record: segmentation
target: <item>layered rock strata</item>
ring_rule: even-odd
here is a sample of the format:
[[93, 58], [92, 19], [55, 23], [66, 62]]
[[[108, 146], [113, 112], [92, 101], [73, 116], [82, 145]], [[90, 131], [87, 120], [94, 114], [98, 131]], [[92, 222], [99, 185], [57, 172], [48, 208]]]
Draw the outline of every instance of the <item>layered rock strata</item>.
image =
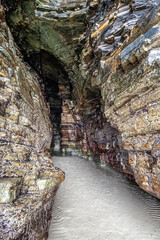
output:
[[[103, 162], [109, 163], [121, 170], [134, 176], [135, 180], [143, 189], [159, 198], [159, 143], [160, 139], [159, 132], [159, 101], [160, 97], [159, 90], [159, 61], [160, 57], [159, 38], [160, 31], [159, 24], [159, 8], [160, 6], [158, 1], [133, 1], [126, 5], [121, 1], [115, 6], [104, 16], [101, 12], [101, 17], [99, 21], [94, 15], [94, 23], [90, 28], [90, 33], [86, 33], [86, 43], [82, 46], [83, 51], [79, 56], [79, 60], [78, 74], [75, 64], [72, 69], [77, 75], [74, 81], [74, 92], [75, 104], [71, 101], [65, 102], [63, 106], [62, 121], [62, 144], [63, 152], [74, 154], [78, 152], [83, 156], [96, 156]], [[113, 130], [112, 141], [108, 141]], [[100, 89], [102, 98], [97, 94]], [[97, 110], [101, 104], [101, 112]], [[96, 137], [96, 131], [100, 136]], [[115, 142], [118, 142], [114, 150]]]
[[[129, 153], [129, 163], [133, 171], [136, 182], [146, 191], [160, 198], [159, 191], [159, 156], [159, 130], [160, 126], [159, 109], [159, 101], [160, 97], [159, 90], [160, 75], [159, 68], [160, 45], [159, 38], [160, 31], [159, 24], [159, 13], [160, 5], [158, 1], [140, 1], [134, 1], [131, 11], [127, 6], [123, 6], [118, 9], [109, 13], [108, 20], [108, 29], [104, 34], [98, 29], [92, 36], [94, 40], [100, 36], [101, 45], [95, 47], [96, 52], [99, 48], [101, 52], [100, 63], [100, 73], [96, 76], [91, 78], [92, 85], [100, 86], [104, 105], [104, 112], [107, 119], [111, 124], [121, 134], [123, 147]], [[114, 47], [111, 53], [105, 53], [108, 44]], [[112, 18], [111, 16], [116, 16], [116, 18]], [[105, 23], [101, 24], [103, 28]], [[127, 34], [126, 38], [123, 34]], [[119, 39], [117, 45], [116, 40]]]
[[104, 162], [108, 162], [116, 166], [123, 171], [133, 175], [136, 181], [142, 189], [160, 198], [159, 157], [160, 157], [159, 134], [160, 127], [159, 118], [159, 102], [160, 98], [159, 91], [159, 74], [160, 44], [159, 39], [160, 29], [159, 24], [160, 18], [159, 16], [160, 4], [159, 0], [109, 1], [65, 1], [67, 2], [38, 1], [32, 2], [21, 0], [16, 10], [12, 11], [8, 17], [14, 36], [23, 50], [25, 55], [31, 57], [32, 51], [39, 52], [45, 50], [55, 57], [64, 68], [72, 84], [72, 99], [65, 99], [62, 104], [63, 108], [61, 121], [62, 143], [63, 152], [83, 152], [85, 156], [95, 155]]
[[[67, 72], [73, 87], [72, 95], [73, 99], [65, 99], [62, 104], [63, 108], [61, 121], [62, 143], [62, 148], [64, 152], [83, 152], [83, 155], [89, 156], [93, 154], [104, 162], [109, 162], [125, 172], [129, 173], [134, 176], [137, 183], [146, 191], [160, 198], [159, 157], [159, 132], [160, 128], [159, 119], [159, 52], [160, 47], [159, 38], [160, 31], [159, 24], [159, 14], [160, 4], [158, 0], [111, 1], [105, 1], [65, 1], [67, 2], [35, 1], [34, 5], [27, 1], [20, 1], [16, 10], [12, 11], [8, 18], [15, 36], [26, 56], [31, 56], [32, 51], [40, 52], [43, 49], [56, 57], [59, 62]], [[110, 151], [107, 146], [111, 146]]]
[[129, 163], [128, 162], [128, 153], [123, 147], [121, 136], [116, 129], [113, 128], [106, 120], [104, 116], [101, 111], [96, 111], [86, 119], [82, 119], [80, 115], [73, 113], [75, 107], [72, 101], [66, 99], [63, 103], [62, 111], [61, 124], [61, 131], [62, 139], [61, 144], [62, 150], [62, 154], [73, 155], [78, 155], [84, 158], [99, 161], [103, 164], [109, 164], [114, 167], [120, 171], [125, 173], [130, 179], [134, 180], [133, 172]]
[[51, 215], [51, 209], [55, 193], [59, 185], [64, 180], [64, 174], [60, 169], [55, 169], [50, 158], [49, 152], [52, 136], [52, 127], [49, 116], [49, 110], [48, 105], [45, 101], [40, 89], [38, 80], [38, 76], [29, 65], [24, 62], [20, 52], [14, 43], [11, 33], [6, 23], [4, 9], [0, 4], [0, 95], [0, 239], [46, 239], [47, 235], [48, 227]]

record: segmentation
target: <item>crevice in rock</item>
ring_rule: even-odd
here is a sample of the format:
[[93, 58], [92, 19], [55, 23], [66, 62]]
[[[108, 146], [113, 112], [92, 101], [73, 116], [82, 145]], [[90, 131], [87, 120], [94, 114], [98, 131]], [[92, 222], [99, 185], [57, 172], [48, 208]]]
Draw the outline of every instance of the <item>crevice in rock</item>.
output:
[[71, 99], [72, 86], [69, 80], [68, 75], [63, 66], [62, 63], [49, 53], [43, 50], [42, 50], [38, 53], [33, 53], [28, 57], [26, 59], [27, 63], [28, 61], [32, 67], [37, 71], [40, 76], [39, 81], [41, 89], [41, 91], [47, 103], [49, 104], [50, 108], [50, 118], [52, 123], [53, 129], [53, 137], [51, 147], [51, 153], [57, 155], [61, 154], [61, 121], [62, 107], [62, 103], [64, 99]]

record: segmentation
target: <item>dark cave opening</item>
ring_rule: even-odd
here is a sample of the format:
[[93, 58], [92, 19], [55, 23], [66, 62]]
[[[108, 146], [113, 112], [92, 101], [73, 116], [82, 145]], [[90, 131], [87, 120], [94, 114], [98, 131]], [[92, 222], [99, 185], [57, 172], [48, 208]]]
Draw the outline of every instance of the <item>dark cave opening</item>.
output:
[[82, 103], [78, 102], [75, 92], [73, 92], [72, 86], [66, 70], [64, 69], [63, 65], [60, 61], [47, 51], [42, 50], [39, 52], [33, 52], [29, 57], [25, 58], [25, 61], [29, 62], [32, 67], [37, 71], [40, 77], [39, 80], [41, 91], [46, 101], [50, 108], [50, 117], [53, 128], [52, 129], [52, 133], [51, 155], [80, 155], [83, 157], [91, 158], [96, 161], [99, 160], [102, 164], [106, 163], [126, 173], [130, 177], [132, 178], [132, 173], [128, 163], [128, 153], [123, 149], [121, 139], [119, 132], [108, 123], [103, 113], [104, 109], [100, 90], [87, 85], [86, 88], [86, 93]]
[[52, 127], [53, 135], [51, 147], [51, 154], [58, 155], [62, 154], [61, 153], [61, 121], [62, 105], [62, 101], [65, 99], [71, 99], [72, 86], [69, 80], [68, 75], [63, 66], [61, 62], [47, 51], [41, 50], [39, 53], [35, 52], [25, 59], [38, 73], [40, 77], [39, 80], [41, 91], [46, 101], [49, 105], [50, 109], [50, 118], [52, 123], [53, 129]]

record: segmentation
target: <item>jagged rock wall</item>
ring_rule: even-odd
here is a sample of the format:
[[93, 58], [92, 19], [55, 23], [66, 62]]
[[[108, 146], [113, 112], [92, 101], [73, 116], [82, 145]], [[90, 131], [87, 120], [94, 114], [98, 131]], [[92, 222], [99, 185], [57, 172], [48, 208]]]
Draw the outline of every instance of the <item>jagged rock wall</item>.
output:
[[61, 182], [64, 178], [64, 174], [59, 170], [54, 168], [49, 153], [52, 136], [52, 127], [49, 116], [49, 108], [42, 95], [38, 81], [38, 76], [29, 65], [24, 62], [21, 54], [14, 43], [12, 36], [6, 22], [4, 10], [0, 2], [0, 210], [1, 214], [0, 223], [0, 239], [43, 239], [47, 238], [48, 227], [51, 215], [51, 210], [55, 192]]
[[125, 173], [130, 179], [134, 180], [133, 173], [132, 169], [128, 162], [128, 152], [123, 148], [121, 136], [116, 129], [113, 128], [106, 120], [102, 112], [97, 110], [92, 114], [87, 117], [89, 118], [82, 119], [80, 115], [76, 114], [73, 114], [74, 108], [73, 101], [65, 100], [63, 103], [61, 123], [61, 128], [62, 140], [61, 144], [62, 148], [62, 154], [79, 155], [85, 158], [99, 161], [103, 164], [107, 163], [116, 168], [120, 171]]
[[[104, 107], [104, 112], [107, 119], [114, 128], [116, 128], [121, 135], [124, 149], [128, 151], [129, 157], [129, 163], [133, 171], [137, 183], [145, 190], [160, 198], [159, 191], [159, 146], [160, 137], [159, 132], [160, 125], [159, 118], [159, 101], [160, 97], [159, 90], [160, 76], [159, 72], [160, 50], [159, 33], [160, 35], [159, 20], [160, 22], [159, 13], [160, 6], [159, 1], [133, 1], [132, 5], [128, 6], [121, 6], [117, 9], [113, 9], [108, 15], [104, 22], [101, 23], [99, 28], [92, 35], [92, 42], [95, 42], [93, 53], [97, 54], [100, 62], [97, 67], [99, 71], [96, 75], [95, 68], [88, 67], [89, 71], [91, 70], [92, 76], [90, 79], [92, 86], [98, 86], [101, 90]], [[94, 60], [96, 65], [97, 60]]]
[[[134, 175], [135, 179], [142, 189], [160, 198], [159, 187], [160, 183], [159, 174], [159, 146], [160, 140], [159, 131], [160, 127], [159, 116], [159, 101], [160, 97], [159, 90], [160, 76], [159, 72], [160, 50], [159, 33], [160, 35], [159, 20], [160, 22], [159, 13], [160, 6], [159, 1], [133, 1], [128, 5], [123, 5], [122, 2], [116, 5], [103, 17], [94, 24], [90, 29], [91, 34], [87, 37], [82, 53], [79, 57], [79, 70], [80, 74], [77, 75], [76, 103], [75, 107], [68, 105], [68, 111], [65, 107], [64, 115], [62, 119], [62, 144], [65, 151], [76, 152], [79, 148], [82, 155], [90, 156], [90, 154], [99, 155], [99, 159], [103, 162], [105, 161], [117, 167], [124, 172]], [[104, 124], [103, 120], [97, 121], [101, 114], [95, 110], [99, 108], [101, 104], [101, 109], [110, 125], [108, 132], [104, 131], [103, 124], [107, 129], [107, 123]], [[102, 98], [101, 102], [94, 100], [99, 97], [92, 89], [100, 89]], [[114, 141], [108, 141], [111, 132], [115, 133], [111, 135], [114, 140], [116, 134], [118, 144], [114, 150]], [[78, 81], [82, 82], [83, 89], [79, 89], [79, 85]], [[100, 139], [96, 134], [96, 131], [100, 133], [103, 128]], [[99, 145], [103, 145], [104, 149], [103, 155]], [[113, 131], [112, 127], [117, 130], [117, 134]], [[109, 143], [112, 149], [107, 149]], [[79, 121], [79, 116], [77, 117], [77, 112], [81, 116]]]
[[[39, 49], [44, 49], [54, 55], [64, 67], [67, 72], [73, 87], [73, 101], [67, 102], [67, 98], [63, 103], [64, 111], [62, 114], [62, 145], [65, 151], [79, 148], [86, 149], [87, 155], [91, 152], [95, 153], [95, 147], [91, 147], [90, 145], [106, 144], [105, 148], [109, 148], [107, 144], [109, 138], [105, 130], [100, 142], [98, 135], [94, 137], [89, 124], [93, 125], [95, 129], [103, 129], [102, 125], [110, 126], [108, 132], [116, 134], [119, 148], [124, 150], [114, 150], [115, 157], [112, 162], [119, 162], [120, 169], [134, 175], [136, 182], [145, 190], [160, 198], [159, 157], [159, 97], [159, 53], [160, 48], [159, 35], [160, 31], [159, 24], [160, 19], [159, 14], [160, 4], [159, 0], [112, 1], [106, 0], [104, 1], [93, 1], [69, 2], [63, 4], [59, 1], [54, 4], [50, 1], [40, 1], [40, 6], [35, 0], [34, 5], [27, 1], [21, 1], [16, 10], [12, 12], [8, 18], [15, 36], [26, 55], [31, 55], [31, 50], [40, 51]], [[103, 161], [111, 159], [110, 152], [105, 149]], [[100, 114], [104, 120], [96, 122], [96, 118], [100, 118]], [[119, 157], [121, 151], [126, 154]], [[33, 36], [38, 31], [39, 35]], [[113, 140], [111, 146], [115, 145]], [[32, 12], [28, 10], [32, 8]]]

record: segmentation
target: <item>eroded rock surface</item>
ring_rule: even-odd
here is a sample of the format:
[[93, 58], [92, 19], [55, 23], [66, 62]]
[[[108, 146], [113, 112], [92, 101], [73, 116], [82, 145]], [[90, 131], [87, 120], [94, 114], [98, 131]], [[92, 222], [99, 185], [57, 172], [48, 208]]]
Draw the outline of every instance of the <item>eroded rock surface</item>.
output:
[[[79, 1], [19, 0], [10, 8], [6, 0], [2, 2], [8, 11], [7, 18], [11, 30], [27, 61], [37, 70], [42, 79], [28, 66], [24, 64], [20, 54], [14, 44], [10, 33], [5, 23], [4, 16], [1, 25], [0, 51], [2, 64], [1, 77], [2, 100], [0, 106], [1, 118], [2, 160], [1, 177], [22, 177], [23, 181], [21, 192], [26, 193], [35, 192], [43, 189], [47, 183], [53, 186], [47, 178], [56, 175], [48, 153], [53, 132], [55, 140], [60, 143], [60, 135], [62, 154], [79, 154], [84, 157], [97, 159], [103, 163], [108, 163], [125, 173], [137, 182], [141, 188], [160, 199], [160, 138], [159, 134], [160, 126], [160, 74], [159, 70], [160, 56], [160, 4], [159, 0], [133, 0], [123, 1], [101, 0]], [[50, 122], [48, 105], [44, 100], [43, 94], [50, 104], [53, 129]], [[63, 173], [59, 178], [63, 178]]]
[[[62, 98], [62, 108], [63, 110], [61, 120], [62, 148], [63, 152], [82, 152], [86, 156], [96, 155], [104, 162], [109, 162], [123, 171], [131, 174], [142, 188], [150, 193], [159, 197], [159, 128], [159, 59], [160, 47], [159, 36], [160, 32], [159, 21], [159, 14], [160, 4], [158, 0], [113, 1], [104, 1], [59, 1], [55, 2], [49, 1], [45, 1], [35, 2], [34, 6], [25, 1], [20, 1], [16, 10], [12, 11], [8, 18], [15, 36], [26, 55], [30, 56], [32, 50], [39, 52], [44, 49], [57, 58], [67, 72], [69, 79], [72, 84], [72, 99], [65, 97], [65, 92]], [[37, 33], [36, 26], [39, 30], [39, 35], [33, 36]]]
[[[0, 239], [23, 239], [37, 239], [41, 239], [46, 236], [55, 192], [59, 184], [64, 180], [64, 174], [60, 170], [55, 169], [50, 158], [49, 150], [52, 137], [52, 126], [49, 117], [49, 108], [42, 95], [38, 81], [38, 75], [24, 62], [20, 53], [14, 42], [9, 29], [6, 23], [4, 9], [0, 5], [0, 96], [0, 184]], [[47, 181], [43, 187], [39, 188], [39, 181]]]
[[[78, 150], [83, 156], [89, 157], [93, 155], [101, 159], [102, 162], [107, 162], [132, 175], [141, 188], [154, 195], [160, 198], [159, 191], [159, 140], [160, 142], [159, 129], [160, 125], [159, 118], [159, 101], [160, 97], [159, 88], [160, 73], [159, 72], [160, 50], [159, 33], [160, 35], [159, 20], [159, 13], [160, 5], [159, 1], [131, 1], [127, 5], [123, 1], [114, 5], [109, 1], [105, 1], [108, 5], [107, 9], [102, 8], [102, 3], [100, 0], [97, 10], [102, 9], [98, 17], [95, 13], [91, 19], [89, 8], [87, 14], [89, 30], [78, 40], [81, 45], [82, 52], [75, 57], [76, 61], [72, 68], [73, 74], [71, 79], [74, 87], [73, 92], [74, 103], [71, 101], [64, 101], [62, 117], [62, 147], [64, 152], [71, 152], [75, 154]], [[85, 35], [85, 42], [83, 46], [81, 43], [82, 39]]]

